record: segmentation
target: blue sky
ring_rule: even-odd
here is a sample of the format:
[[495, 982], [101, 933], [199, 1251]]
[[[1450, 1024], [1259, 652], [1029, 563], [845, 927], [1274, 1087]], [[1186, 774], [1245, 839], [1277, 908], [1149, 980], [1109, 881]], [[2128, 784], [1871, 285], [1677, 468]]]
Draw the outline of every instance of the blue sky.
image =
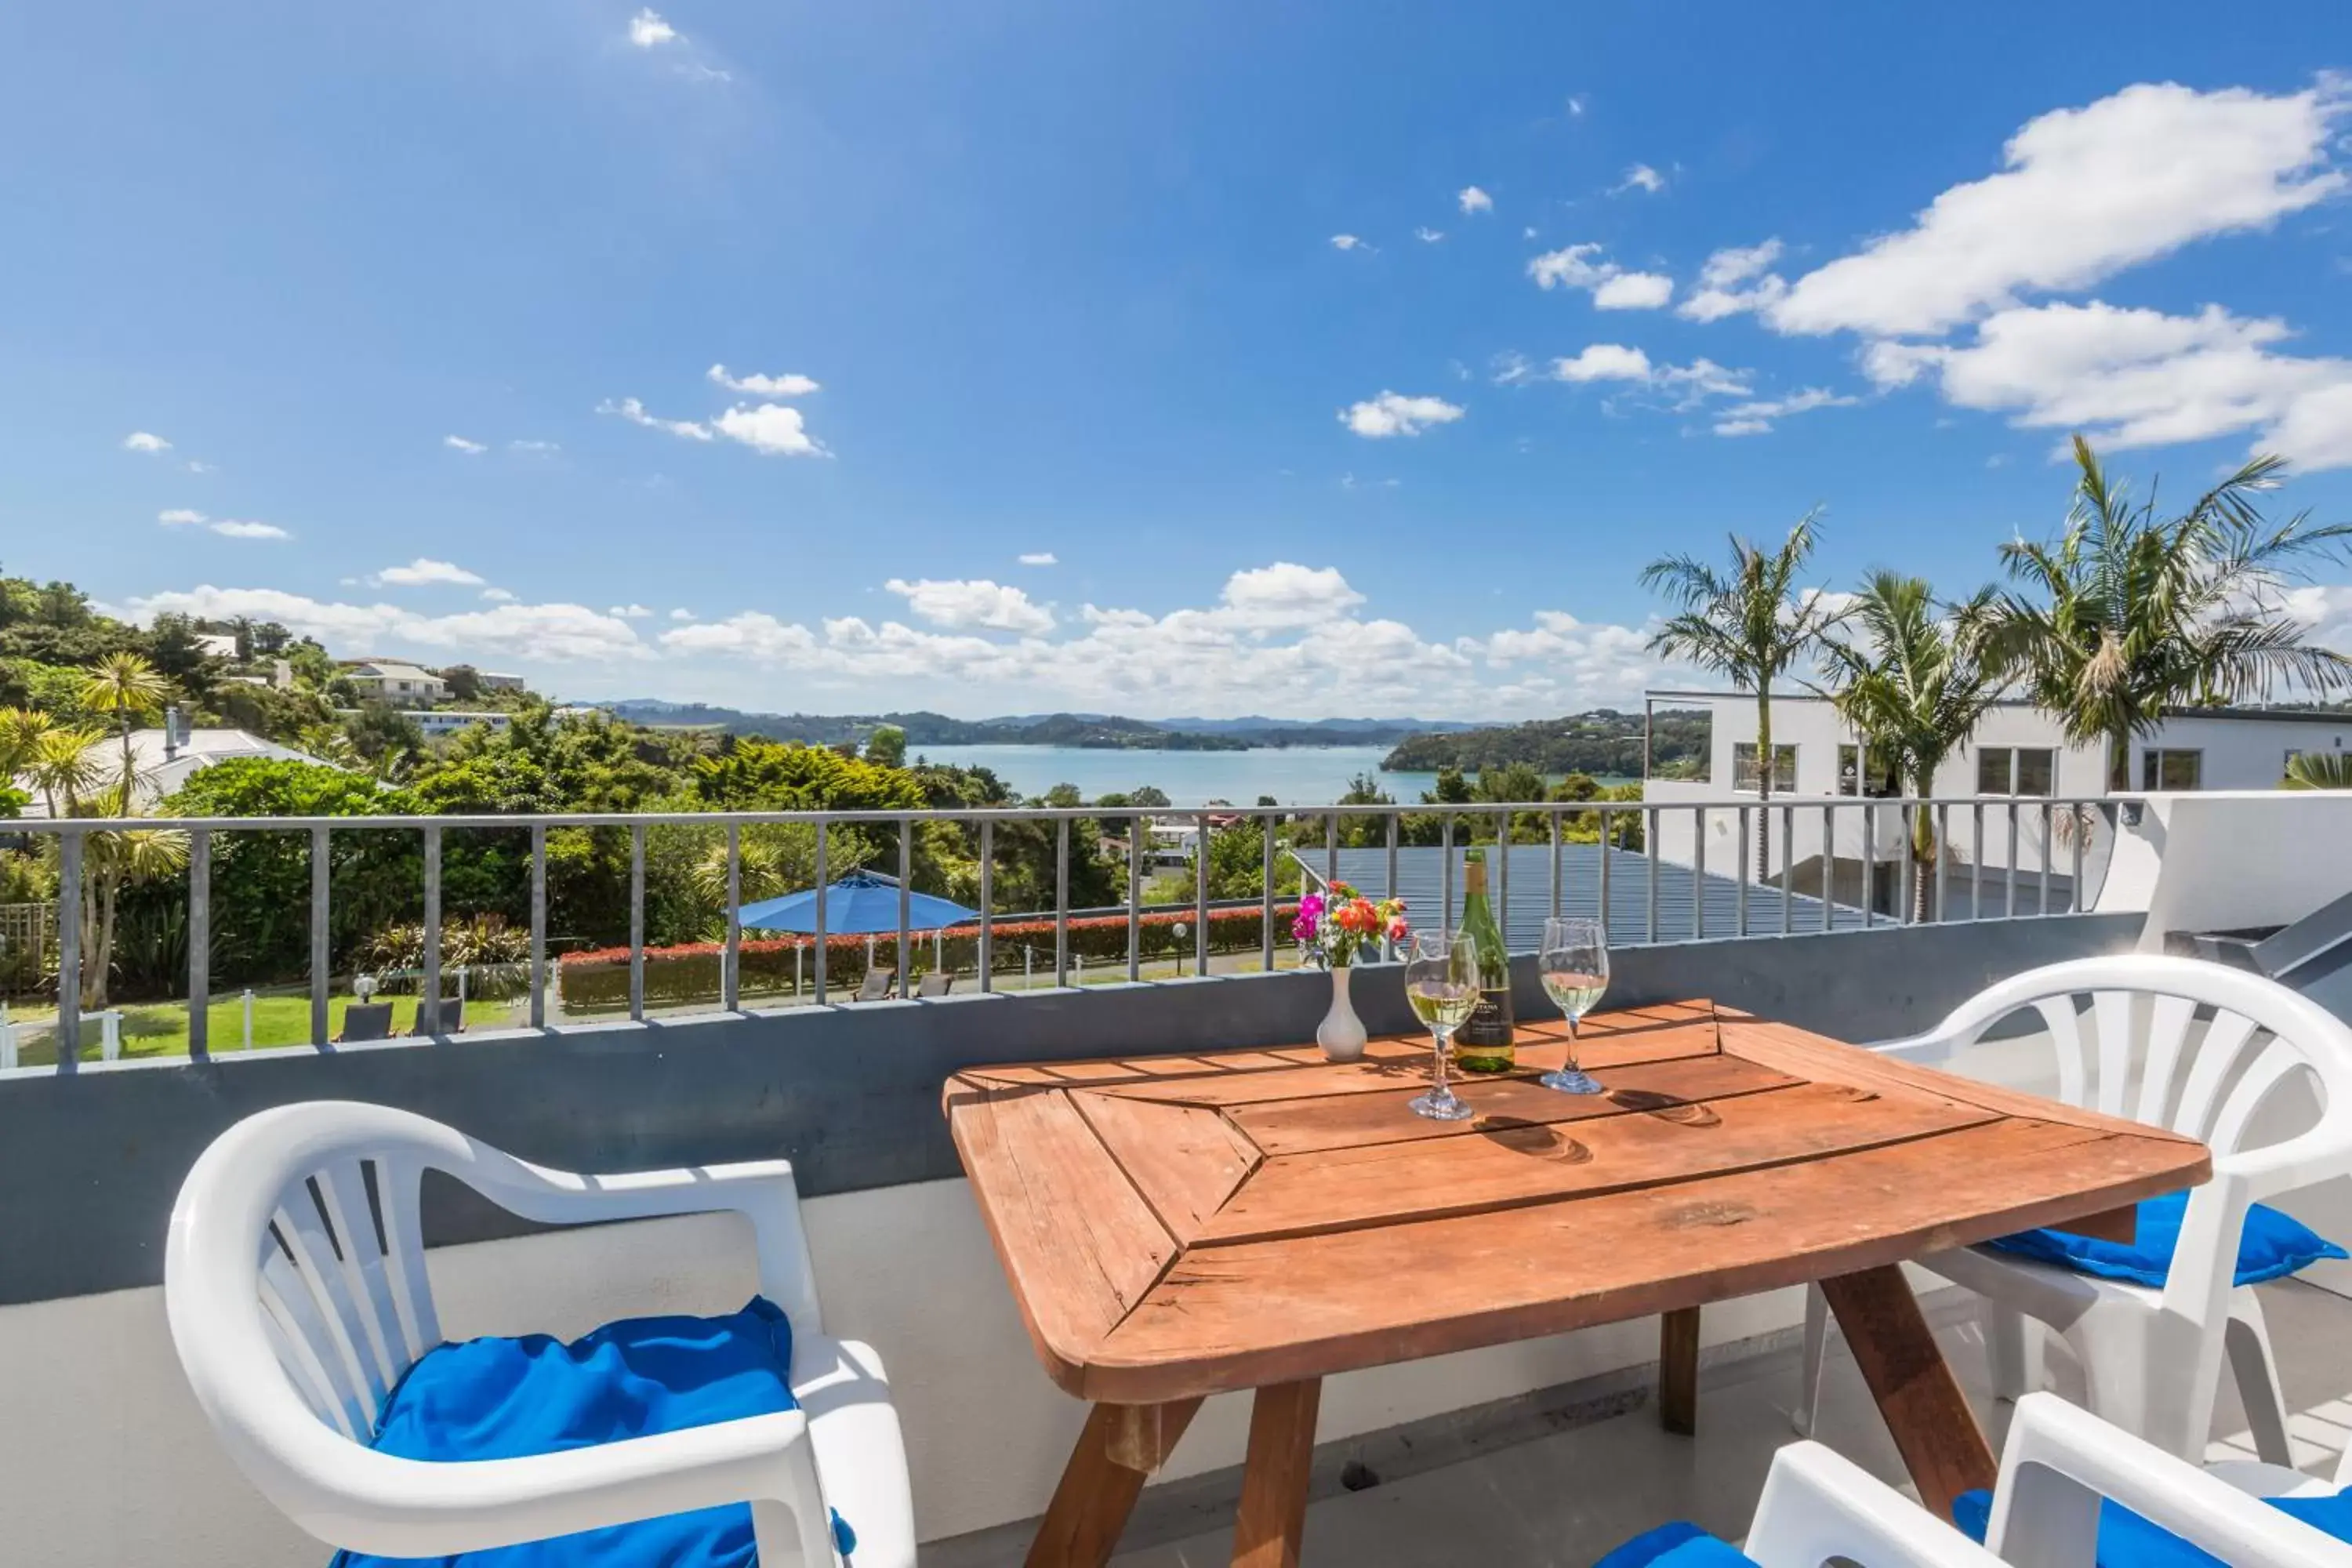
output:
[[[51, 9], [0, 60], [0, 564], [77, 580], [110, 606], [274, 616], [350, 654], [389, 651], [520, 670], [565, 696], [662, 695], [764, 708], [1531, 715], [1633, 699], [1648, 679], [1641, 563], [1823, 510], [1822, 583], [1894, 564], [1959, 592], [1992, 575], [1997, 541], [2056, 529], [2067, 482], [2051, 456], [2070, 428], [2093, 430], [2124, 469], [2185, 489], [2262, 446], [2299, 460], [2281, 506], [2352, 517], [2352, 26], [2340, 3], [2280, 4], [2242, 29], [2184, 5], [2047, 6], [1209, 5], [516, 3]], [[2352, 640], [2352, 588], [2325, 582], [2295, 597], [2320, 636]]]

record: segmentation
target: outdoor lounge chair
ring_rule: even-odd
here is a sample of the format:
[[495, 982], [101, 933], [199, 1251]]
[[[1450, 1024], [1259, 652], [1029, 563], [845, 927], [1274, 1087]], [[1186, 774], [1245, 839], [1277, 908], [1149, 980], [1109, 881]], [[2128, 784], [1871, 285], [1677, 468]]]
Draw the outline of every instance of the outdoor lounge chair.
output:
[[939, 997], [950, 994], [954, 980], [952, 972], [936, 970], [923, 975], [919, 981], [916, 994], [919, 997]]
[[[414, 1113], [359, 1102], [314, 1101], [266, 1110], [230, 1127], [194, 1164], [172, 1215], [165, 1263], [168, 1322], [192, 1390], [230, 1458], [272, 1504], [318, 1539], [352, 1552], [430, 1560], [597, 1530], [594, 1562], [705, 1561], [709, 1539], [756, 1548], [761, 1563], [836, 1568], [850, 1549], [857, 1568], [913, 1568], [914, 1524], [900, 1429], [879, 1360], [869, 1347], [825, 1334], [791, 1164], [778, 1161], [614, 1175], [584, 1175], [538, 1167]], [[531, 1339], [444, 1342], [425, 1260], [418, 1194], [426, 1169], [441, 1172], [522, 1218], [559, 1226], [713, 1213], [737, 1213], [749, 1222], [761, 1296], [731, 1319], [642, 1319], [597, 1330], [598, 1343], [651, 1342], [635, 1379], [599, 1382], [593, 1362]], [[510, 1439], [517, 1417], [569, 1428], [509, 1458], [480, 1458], [477, 1450]], [[632, 1427], [619, 1421], [624, 1399], [686, 1419]], [[502, 1400], [501, 1368], [534, 1354], [530, 1380]], [[429, 1414], [454, 1397], [475, 1416], [442, 1423]], [[694, 1406], [720, 1394], [749, 1409]], [[411, 1450], [425, 1441], [438, 1449], [425, 1464]]]
[[[1995, 1396], [2012, 1401], [2038, 1387], [2043, 1371], [2040, 1325], [2054, 1327], [2083, 1364], [2091, 1411], [2185, 1460], [2203, 1454], [2224, 1361], [2234, 1375], [2261, 1458], [2288, 1463], [2286, 1414], [2255, 1283], [2343, 1253], [2261, 1202], [2352, 1172], [2352, 1029], [2308, 999], [2259, 974], [2187, 958], [2133, 953], [2074, 961], [2029, 972], [1987, 989], [1926, 1034], [1875, 1047], [1904, 1059], [1942, 1065], [2003, 1019], [2029, 1008], [2039, 1014], [2057, 1061], [2057, 1098], [2069, 1104], [2167, 1127], [2210, 1144], [2214, 1176], [2191, 1193], [2138, 1205], [2143, 1237], [2171, 1226], [2179, 1245], [2168, 1258], [2050, 1229], [1920, 1258], [1919, 1265], [1980, 1297]], [[1817, 1286], [1810, 1290], [1797, 1430], [1811, 1435], [1830, 1321]], [[2263, 1110], [2283, 1085], [2310, 1079], [2322, 1106], [2316, 1121], [2286, 1137]]]
[[892, 993], [897, 973], [894, 968], [878, 967], [866, 970], [862, 984], [853, 999], [861, 1002], [888, 999]]
[[[464, 1002], [462, 998], [445, 998], [439, 1004], [437, 1027], [430, 1032], [441, 1036], [456, 1035], [464, 1032]], [[429, 1034], [424, 1023], [424, 1005], [420, 1002], [417, 1025], [412, 1033], [421, 1037]]]
[[338, 1037], [338, 1043], [373, 1041], [388, 1039], [392, 1032], [393, 1004], [388, 1003], [354, 1004], [349, 1006], [344, 1013], [342, 1032]]

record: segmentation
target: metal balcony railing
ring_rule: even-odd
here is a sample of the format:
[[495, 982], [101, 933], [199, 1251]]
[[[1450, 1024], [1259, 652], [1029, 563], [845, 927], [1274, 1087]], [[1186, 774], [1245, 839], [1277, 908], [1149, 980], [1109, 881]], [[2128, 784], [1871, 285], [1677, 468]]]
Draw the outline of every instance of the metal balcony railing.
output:
[[[676, 825], [723, 832], [726, 868], [719, 1008], [740, 1010], [742, 832], [751, 826], [802, 824], [814, 829], [815, 885], [852, 868], [827, 866], [827, 828], [858, 825], [894, 837], [899, 896], [897, 954], [909, 952], [908, 891], [918, 828], [945, 822], [977, 833], [976, 970], [982, 990], [994, 987], [997, 928], [1012, 921], [1053, 922], [1052, 983], [1071, 983], [1071, 825], [1084, 821], [1129, 822], [1126, 902], [1125, 978], [1142, 979], [1145, 917], [1188, 910], [1193, 974], [1211, 973], [1211, 838], [1255, 827], [1260, 840], [1259, 965], [1276, 968], [1277, 876], [1286, 856], [1313, 885], [1346, 879], [1368, 893], [1408, 897], [1417, 924], [1455, 918], [1463, 851], [1475, 844], [1491, 851], [1493, 895], [1511, 946], [1531, 948], [1543, 913], [1597, 913], [1618, 945], [1835, 931], [1931, 921], [2050, 917], [2089, 910], [2086, 868], [2101, 875], [2117, 821], [2138, 807], [2129, 797], [1759, 798], [1751, 795], [1686, 801], [1477, 803], [1474, 805], [1154, 807], [248, 818], [33, 819], [5, 824], [6, 832], [55, 838], [60, 892], [53, 942], [58, 1042], [79, 1040], [85, 867], [91, 840], [110, 832], [166, 826], [187, 833], [186, 996], [190, 1056], [208, 1055], [214, 847], [225, 834], [306, 834], [309, 838], [309, 985], [310, 1044], [330, 1043], [331, 843], [337, 834], [421, 835], [423, 955], [416, 1032], [436, 1035], [443, 987], [443, 839], [453, 830], [529, 832], [528, 1026], [549, 1028], [548, 832], [567, 826], [625, 829], [628, 836], [628, 1016], [646, 1017], [647, 829]], [[1054, 909], [1013, 916], [995, 909], [996, 831], [1006, 824], [1054, 825]], [[1151, 828], [1190, 830], [1190, 904], [1145, 905], [1145, 843]], [[814, 1002], [827, 1003], [825, 910], [815, 912]], [[1435, 819], [1435, 844], [1404, 843], [1405, 824], [1423, 836]], [[59, 1049], [57, 1071], [73, 1073], [77, 1051]]]

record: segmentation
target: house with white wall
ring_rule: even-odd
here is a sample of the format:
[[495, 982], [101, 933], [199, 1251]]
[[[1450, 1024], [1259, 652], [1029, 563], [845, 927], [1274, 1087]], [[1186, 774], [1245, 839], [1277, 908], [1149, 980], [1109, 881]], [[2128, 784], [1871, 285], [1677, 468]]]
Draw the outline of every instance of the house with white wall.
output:
[[365, 659], [344, 662], [340, 672], [363, 698], [402, 705], [436, 702], [448, 697], [448, 685], [437, 675], [410, 662], [390, 659]]
[[[1997, 880], [2004, 907], [2040, 900], [2047, 874], [2052, 907], [2065, 907], [2079, 865], [2086, 885], [2094, 884], [2111, 846], [2093, 815], [2061, 805], [2108, 795], [2104, 747], [2068, 744], [2054, 718], [2028, 702], [2011, 700], [1989, 709], [1975, 732], [1940, 768], [1934, 782], [1942, 858], [1964, 878], [1972, 899], [1979, 876]], [[1874, 776], [1860, 736], [1826, 697], [1794, 691], [1771, 698], [1774, 768], [1763, 880], [1790, 877], [1797, 889], [1811, 892], [1828, 874], [1844, 900], [1859, 896], [1865, 862], [1880, 904], [1900, 877], [1906, 825], [1898, 807], [1864, 808], [1864, 799], [1909, 794], [1909, 781]], [[2276, 789], [2297, 752], [2342, 752], [2352, 743], [2352, 713], [2210, 708], [2170, 712], [2155, 734], [2134, 738], [2130, 754], [2131, 794]], [[1645, 693], [1646, 711], [1705, 711], [1710, 718], [1707, 767], [1700, 778], [1662, 779], [1645, 764], [1643, 801], [1661, 805], [1758, 795], [1757, 703], [1753, 693], [1661, 689]], [[1690, 813], [1661, 812], [1657, 827], [1659, 855], [1677, 864], [1704, 864], [1732, 875], [1753, 865], [1754, 809], [1736, 805]], [[1844, 798], [1853, 807], [1824, 810]]]

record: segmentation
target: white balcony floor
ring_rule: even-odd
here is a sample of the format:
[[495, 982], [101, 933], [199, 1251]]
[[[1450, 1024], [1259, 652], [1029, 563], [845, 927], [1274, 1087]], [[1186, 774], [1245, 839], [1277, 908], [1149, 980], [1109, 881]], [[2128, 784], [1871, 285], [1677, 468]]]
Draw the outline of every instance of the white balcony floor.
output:
[[[1302, 1562], [1328, 1568], [1426, 1568], [1456, 1563], [1583, 1568], [1622, 1540], [1669, 1519], [1690, 1519], [1733, 1540], [1744, 1533], [1775, 1448], [1794, 1439], [1788, 1414], [1797, 1388], [1797, 1352], [1791, 1347], [1703, 1371], [1697, 1436], [1685, 1439], [1664, 1433], [1649, 1403], [1621, 1415], [1349, 1492], [1324, 1480], [1332, 1467], [1318, 1463], [1318, 1492], [1309, 1509]], [[2305, 1285], [2263, 1288], [2302, 1468], [2329, 1475], [2352, 1427], [2352, 1302]], [[1833, 1352], [1818, 1436], [1888, 1480], [1906, 1485], [1901, 1466], [1852, 1360]], [[1939, 1342], [1998, 1444], [2006, 1411], [1987, 1397], [1982, 1341], [1975, 1326], [1945, 1304], [1937, 1312]], [[1176, 1540], [1137, 1547], [1113, 1560], [1118, 1568], [1210, 1568], [1228, 1563], [1233, 1543], [1229, 1524]], [[2253, 1458], [2233, 1389], [2224, 1383], [2211, 1458]], [[2053, 1388], [2080, 1397], [2063, 1351], [2053, 1355]]]

